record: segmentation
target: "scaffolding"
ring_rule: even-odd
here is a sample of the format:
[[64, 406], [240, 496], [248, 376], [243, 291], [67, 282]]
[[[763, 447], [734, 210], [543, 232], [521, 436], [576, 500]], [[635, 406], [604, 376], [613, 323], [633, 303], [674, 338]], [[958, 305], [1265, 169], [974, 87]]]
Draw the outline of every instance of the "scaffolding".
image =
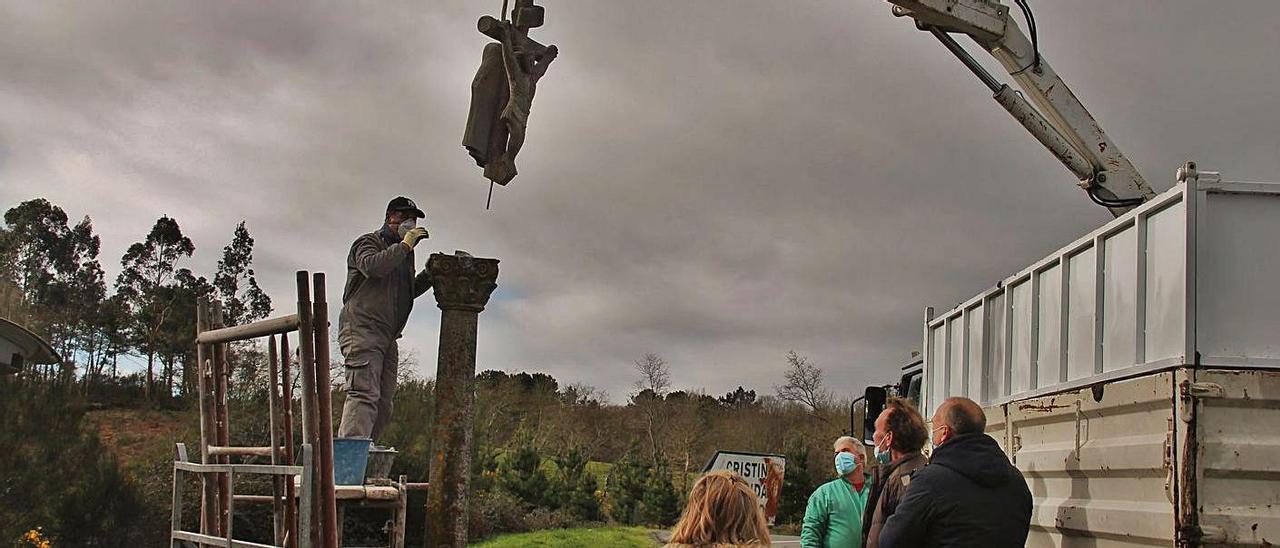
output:
[[[189, 463], [184, 446], [178, 445], [174, 468], [174, 501], [171, 540], [174, 547], [186, 542], [202, 545], [235, 547], [336, 548], [340, 543], [333, 470], [332, 420], [329, 363], [328, 315], [324, 274], [297, 273], [297, 313], [229, 327], [225, 324], [220, 302], [202, 299], [197, 308], [197, 360], [199, 365], [200, 463]], [[229, 344], [266, 337], [268, 361], [269, 445], [260, 447], [231, 446], [227, 401], [230, 369], [227, 359]], [[267, 545], [233, 539], [232, 516], [237, 503], [271, 504], [273, 512], [274, 540]], [[201, 495], [199, 533], [182, 529], [181, 510], [183, 477], [192, 473], [200, 479]], [[234, 479], [247, 474], [271, 476], [271, 495], [236, 494]], [[289, 333], [298, 333], [297, 367], [301, 394], [293, 394]], [[296, 396], [301, 402], [302, 443], [295, 444], [292, 402]], [[230, 457], [268, 457], [271, 464], [233, 464]]]

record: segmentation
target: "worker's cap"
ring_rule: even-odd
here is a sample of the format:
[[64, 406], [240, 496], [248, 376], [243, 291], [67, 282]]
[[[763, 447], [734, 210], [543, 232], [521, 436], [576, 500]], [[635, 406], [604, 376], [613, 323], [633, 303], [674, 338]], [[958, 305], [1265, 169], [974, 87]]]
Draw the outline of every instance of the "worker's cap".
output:
[[404, 211], [413, 212], [417, 218], [424, 218], [425, 214], [416, 204], [414, 201], [406, 197], [401, 196], [393, 199], [388, 203], [387, 211]]

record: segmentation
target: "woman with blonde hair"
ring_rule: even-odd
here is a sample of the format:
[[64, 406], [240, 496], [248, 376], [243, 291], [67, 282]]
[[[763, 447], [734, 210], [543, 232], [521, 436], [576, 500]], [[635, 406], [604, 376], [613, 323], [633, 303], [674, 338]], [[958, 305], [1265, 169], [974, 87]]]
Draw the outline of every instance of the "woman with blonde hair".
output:
[[668, 548], [695, 548], [748, 547], [771, 546], [771, 541], [764, 514], [760, 508], [756, 493], [744, 479], [735, 473], [721, 470], [707, 473], [696, 482], [690, 494], [688, 503], [680, 519], [674, 527]]

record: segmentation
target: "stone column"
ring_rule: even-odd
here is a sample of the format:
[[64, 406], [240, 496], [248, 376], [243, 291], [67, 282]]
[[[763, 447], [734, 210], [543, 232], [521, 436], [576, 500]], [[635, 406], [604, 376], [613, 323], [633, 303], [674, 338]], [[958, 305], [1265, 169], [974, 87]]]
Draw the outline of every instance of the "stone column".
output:
[[442, 312], [435, 393], [435, 419], [433, 428], [426, 521], [427, 527], [427, 546], [464, 548], [467, 543], [468, 486], [472, 437], [477, 325], [478, 317], [497, 285], [498, 260], [437, 253], [430, 256], [427, 267], [433, 277], [434, 295]]

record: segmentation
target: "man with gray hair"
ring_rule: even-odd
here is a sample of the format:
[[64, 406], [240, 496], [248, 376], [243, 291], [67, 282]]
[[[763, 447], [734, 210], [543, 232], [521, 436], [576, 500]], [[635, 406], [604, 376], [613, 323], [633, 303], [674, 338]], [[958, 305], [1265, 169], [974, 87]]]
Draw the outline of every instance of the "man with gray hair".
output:
[[997, 548], [1023, 547], [1028, 534], [1032, 508], [1032, 497], [1022, 474], [1014, 467], [993, 438], [985, 434], [986, 418], [981, 406], [967, 398], [953, 396], [939, 405], [932, 419], [932, 441], [935, 448], [928, 464], [913, 475], [910, 488], [894, 514], [887, 519], [879, 538], [879, 546], [886, 548], [923, 547], [958, 547], [979, 546]]
[[819, 487], [809, 497], [803, 521], [801, 536], [802, 548], [862, 548], [862, 520], [870, 483], [865, 472], [865, 450], [861, 442], [851, 437], [844, 436], [837, 439], [833, 445], [835, 469], [838, 477]]

